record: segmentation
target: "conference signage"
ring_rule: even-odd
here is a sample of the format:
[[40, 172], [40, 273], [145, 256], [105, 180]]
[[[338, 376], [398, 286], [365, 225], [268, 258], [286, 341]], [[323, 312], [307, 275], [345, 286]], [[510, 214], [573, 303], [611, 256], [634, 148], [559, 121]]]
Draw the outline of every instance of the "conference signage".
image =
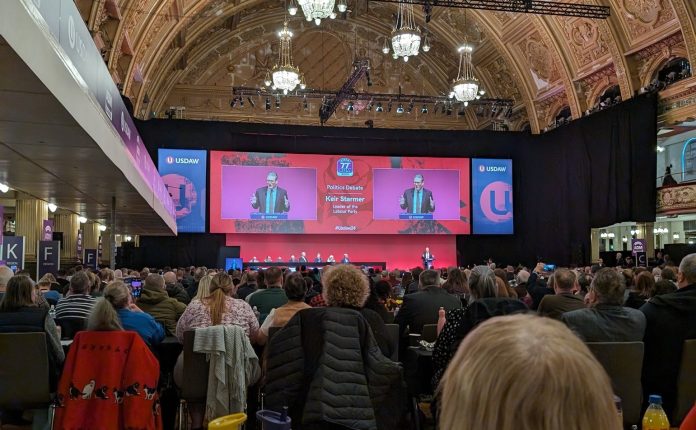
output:
[[4, 206], [0, 205], [0, 244], [1, 246], [3, 242], [4, 222]]
[[98, 259], [101, 260], [103, 255], [103, 239], [101, 235], [100, 235], [98, 239]]
[[85, 249], [85, 260], [84, 262], [85, 266], [94, 269], [98, 269], [98, 264], [97, 249]]
[[24, 269], [25, 259], [25, 237], [21, 236], [5, 236], [2, 244], [0, 244], [0, 260], [4, 261], [7, 266], [11, 268], [15, 267], [18, 269]]
[[474, 234], [512, 234], [514, 230], [513, 212], [512, 159], [481, 159], [473, 158], [472, 163], [472, 208], [473, 230]]
[[53, 240], [54, 220], [43, 220], [42, 240]]
[[76, 245], [76, 249], [77, 259], [81, 261], [83, 261], [83, 230], [79, 229], [77, 234]]
[[37, 279], [41, 279], [45, 274], [50, 273], [55, 275], [60, 268], [60, 241], [38, 241], [37, 248]]
[[158, 149], [158, 163], [159, 173], [175, 205], [177, 226], [178, 232], [191, 232], [198, 233], [205, 232], [206, 214], [207, 160], [207, 152], [203, 150], [190, 150]]
[[647, 258], [647, 243], [645, 239], [632, 239], [632, 253], [635, 257], [635, 261], [637, 266], [643, 267], [647, 267], [648, 263]]
[[173, 203], [154, 165], [114, 82], [73, 0], [31, 0], [46, 23], [51, 33], [70, 60], [86, 85], [88, 91], [97, 101], [103, 112], [121, 138], [131, 161], [139, 172], [142, 178], [172, 218], [176, 217]]
[[469, 158], [389, 157], [371, 156], [283, 154], [210, 151], [210, 233], [285, 233], [308, 234], [470, 234], [469, 209]]

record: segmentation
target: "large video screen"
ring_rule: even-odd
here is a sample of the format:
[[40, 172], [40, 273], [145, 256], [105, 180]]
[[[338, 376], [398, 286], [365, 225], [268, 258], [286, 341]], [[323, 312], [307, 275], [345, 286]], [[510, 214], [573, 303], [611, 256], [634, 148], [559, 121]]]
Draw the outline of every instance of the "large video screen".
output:
[[471, 230], [469, 197], [470, 189], [469, 158], [384, 157], [372, 156], [282, 154], [210, 151], [210, 233], [404, 234], [469, 234]]
[[164, 183], [175, 205], [177, 226], [178, 232], [205, 232], [206, 212], [206, 184], [207, 150], [186, 150], [164, 149], [160, 148], [158, 152], [158, 169]]

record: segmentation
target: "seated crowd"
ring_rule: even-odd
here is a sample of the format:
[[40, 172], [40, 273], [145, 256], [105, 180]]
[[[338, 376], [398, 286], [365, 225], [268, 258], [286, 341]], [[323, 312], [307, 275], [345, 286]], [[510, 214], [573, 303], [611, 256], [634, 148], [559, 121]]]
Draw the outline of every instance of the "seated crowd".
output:
[[[422, 413], [413, 410], [410, 398], [426, 393], [433, 394], [431, 411], [440, 429], [507, 429], [622, 428], [610, 379], [584, 342], [644, 342], [642, 383], [645, 409], [648, 395], [661, 394], [665, 411], [671, 417], [676, 407], [678, 374], [685, 340], [696, 339], [696, 253], [683, 258], [678, 268], [663, 259], [656, 268], [606, 267], [601, 263], [588, 267], [558, 268], [548, 273], [543, 265], [498, 268], [492, 263], [471, 268], [421, 269], [381, 271], [344, 264], [294, 271], [280, 267], [230, 272], [202, 267], [131, 270], [89, 269], [78, 266], [34, 281], [27, 272], [15, 273], [0, 265], [0, 333], [45, 332], [51, 389], [56, 393], [57, 423], [86, 429], [95, 417], [70, 408], [71, 402], [116, 396], [108, 407], [119, 408], [123, 396], [140, 396], [152, 403], [140, 417], [143, 428], [162, 428], [157, 388], [166, 386], [163, 380], [112, 388], [90, 379], [77, 383], [83, 350], [98, 342], [123, 349], [154, 374], [164, 369], [158, 348], [163, 341], [185, 344], [188, 332], [195, 331], [192, 350], [206, 354], [212, 367], [206, 403], [188, 406], [192, 428], [199, 428], [223, 413], [254, 412], [259, 391], [265, 396], [265, 409], [280, 410], [287, 405], [295, 429], [409, 429]], [[432, 373], [423, 376], [414, 342], [431, 325], [438, 325], [434, 343], [421, 342], [432, 355]], [[188, 383], [182, 348], [170, 373], [177, 388]], [[0, 410], [1, 423], [24, 423], [32, 411]], [[74, 338], [82, 347], [70, 346], [67, 356], [61, 343]], [[109, 338], [125, 331], [137, 333], [134, 339]], [[134, 298], [133, 280], [143, 284]], [[46, 411], [33, 411], [35, 422]], [[102, 332], [101, 337], [89, 338], [89, 332]], [[427, 375], [425, 388], [417, 382]], [[389, 333], [392, 326], [399, 339]]]

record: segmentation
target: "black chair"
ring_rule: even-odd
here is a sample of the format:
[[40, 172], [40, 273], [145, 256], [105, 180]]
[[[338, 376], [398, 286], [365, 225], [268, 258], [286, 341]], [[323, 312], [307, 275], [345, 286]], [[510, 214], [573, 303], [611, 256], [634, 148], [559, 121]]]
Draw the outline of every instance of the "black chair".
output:
[[195, 331], [188, 331], [184, 333], [183, 360], [183, 372], [184, 378], [182, 382], [178, 414], [178, 430], [185, 430], [188, 426], [188, 403], [200, 403], [205, 404], [206, 401], [209, 365], [204, 354], [197, 353], [193, 351]]
[[435, 342], [437, 338], [437, 324], [425, 324], [422, 329], [421, 338], [423, 340], [430, 343]]
[[55, 320], [56, 325], [61, 326], [61, 339], [68, 340], [72, 340], [77, 332], [85, 330], [87, 325], [87, 318], [61, 318]]
[[586, 344], [604, 368], [612, 382], [614, 393], [621, 398], [622, 404], [624, 425], [628, 427], [634, 424], [640, 424], [642, 395], [641, 377], [644, 349], [644, 342], [588, 342]]
[[674, 426], [679, 425], [686, 416], [696, 401], [696, 338], [689, 340], [685, 340], [683, 349], [679, 375], [677, 386], [677, 403], [673, 413], [671, 424]]
[[385, 324], [389, 342], [392, 353], [391, 360], [397, 362], [399, 358], [399, 324]]
[[49, 360], [45, 333], [1, 333], [0, 338], [0, 398], [0, 410], [18, 410], [50, 408], [49, 419], [49, 428], [52, 428], [53, 415], [54, 411], [50, 392], [49, 373]]

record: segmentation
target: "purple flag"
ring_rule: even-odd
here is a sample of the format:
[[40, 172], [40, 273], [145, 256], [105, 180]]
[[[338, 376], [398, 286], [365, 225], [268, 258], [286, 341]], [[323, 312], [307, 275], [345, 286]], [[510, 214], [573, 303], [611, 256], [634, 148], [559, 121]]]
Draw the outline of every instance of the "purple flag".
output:
[[4, 206], [0, 205], [0, 244], [1, 246], [3, 242], [4, 222]]
[[81, 261], [83, 260], [83, 231], [81, 228], [79, 231], [78, 229], [77, 240], [77, 246], [76, 244], [77, 250], [77, 259]]

